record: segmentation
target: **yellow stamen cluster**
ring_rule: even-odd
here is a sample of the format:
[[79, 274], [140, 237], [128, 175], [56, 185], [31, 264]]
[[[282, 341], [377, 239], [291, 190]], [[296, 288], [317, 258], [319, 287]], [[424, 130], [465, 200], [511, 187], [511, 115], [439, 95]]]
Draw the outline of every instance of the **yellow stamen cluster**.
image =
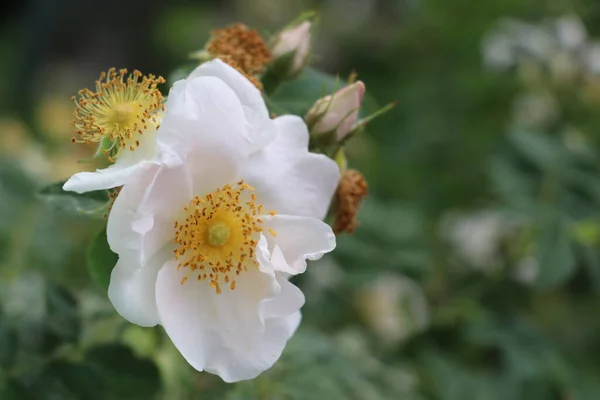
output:
[[[187, 214], [185, 220], [174, 222], [175, 234], [174, 243], [179, 246], [173, 251], [178, 262], [178, 269], [187, 268], [187, 273], [181, 280], [182, 286], [193, 276], [199, 281], [208, 281], [218, 295], [222, 290], [222, 286], [228, 286], [231, 291], [236, 288], [236, 277], [250, 268], [255, 268], [259, 265], [256, 260], [255, 253], [263, 222], [260, 217], [265, 211], [262, 205], [257, 205], [252, 187], [241, 181], [234, 185], [226, 185], [203, 197], [195, 196], [185, 210]], [[268, 230], [271, 234], [276, 235], [274, 231]], [[275, 211], [268, 214], [275, 215]]]
[[144, 76], [137, 69], [127, 76], [127, 69], [116, 70], [112, 68], [106, 73], [102, 73], [96, 82], [95, 91], [83, 89], [78, 92], [78, 96], [72, 98], [77, 105], [72, 123], [76, 130], [76, 136], [71, 141], [79, 143], [98, 143], [107, 138], [111, 143], [110, 147], [103, 149], [104, 154], [113, 162], [113, 157], [120, 149], [127, 148], [132, 151], [140, 145], [139, 140], [133, 138], [135, 134], [142, 134], [144, 130], [148, 129], [148, 124], [152, 123], [158, 130], [158, 123], [154, 119], [158, 111], [164, 111], [163, 98], [157, 86], [165, 82], [164, 78], [152, 75]]
[[239, 68], [251, 75], [261, 73], [272, 58], [271, 52], [263, 39], [257, 31], [238, 23], [226, 28], [212, 31], [212, 35], [211, 39], [208, 43], [206, 49], [212, 57], [229, 56]]

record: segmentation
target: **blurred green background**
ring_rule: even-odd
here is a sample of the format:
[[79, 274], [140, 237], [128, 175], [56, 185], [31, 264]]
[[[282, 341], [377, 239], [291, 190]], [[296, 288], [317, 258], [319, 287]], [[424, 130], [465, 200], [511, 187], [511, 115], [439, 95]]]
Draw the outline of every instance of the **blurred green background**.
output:
[[[276, 0], [214, 1], [116, 1], [32, 0], [9, 3], [0, 19], [0, 399], [408, 399], [457, 400], [543, 399], [580, 400], [600, 399], [600, 135], [600, 40], [600, 3], [590, 0], [344, 0], [284, 2]], [[69, 215], [39, 200], [35, 194], [43, 187], [94, 165], [77, 163], [94, 150], [70, 144], [71, 95], [91, 85], [101, 71], [113, 66], [169, 76], [177, 68], [190, 62], [187, 54], [204, 46], [210, 30], [241, 21], [269, 37], [305, 9], [318, 9], [321, 17], [313, 39], [315, 68], [345, 77], [354, 69], [378, 104], [398, 100], [397, 108], [371, 123], [366, 133], [352, 140], [347, 149], [350, 166], [364, 173], [371, 192], [358, 215], [361, 225], [353, 236], [340, 236], [334, 254], [314, 263], [296, 282], [307, 295], [303, 323], [274, 368], [253, 381], [225, 385], [216, 377], [192, 370], [159, 328], [145, 329], [131, 325], [116, 314], [103, 291], [91, 281], [86, 266], [86, 246], [102, 228], [103, 221]]]

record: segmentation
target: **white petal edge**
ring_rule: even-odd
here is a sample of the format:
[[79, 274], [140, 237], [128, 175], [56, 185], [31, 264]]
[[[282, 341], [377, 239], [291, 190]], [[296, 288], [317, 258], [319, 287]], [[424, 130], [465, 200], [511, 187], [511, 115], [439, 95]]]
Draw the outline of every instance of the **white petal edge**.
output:
[[316, 260], [334, 249], [336, 245], [336, 238], [330, 226], [318, 219], [278, 214], [274, 216], [266, 215], [262, 217], [264, 229], [272, 229], [277, 235], [266, 234], [267, 239], [271, 253], [271, 259], [275, 270], [295, 275], [305, 272], [307, 265], [306, 260]]
[[138, 208], [148, 188], [153, 186], [156, 174], [160, 167], [159, 165], [150, 165], [145, 168], [139, 168], [131, 177], [131, 181], [122, 188], [113, 204], [107, 220], [107, 237], [109, 245], [112, 251], [119, 254], [129, 251], [139, 250], [141, 247], [141, 238], [139, 234], [132, 230], [132, 226], [137, 216]]
[[267, 272], [268, 266], [261, 266], [261, 270], [246, 272], [237, 278], [238, 285], [234, 291], [226, 289], [220, 294], [216, 294], [206, 281], [200, 282], [189, 280], [195, 285], [181, 285], [182, 271], [177, 271], [176, 262], [168, 262], [160, 270], [156, 284], [157, 304], [161, 322], [173, 342], [187, 361], [197, 370], [218, 374], [225, 382], [232, 382], [254, 378], [267, 369], [279, 358], [287, 341], [294, 332], [299, 322], [298, 311], [303, 304], [304, 298], [300, 291], [282, 277], [276, 277], [273, 272]]
[[324, 218], [339, 182], [340, 176], [339, 168], [335, 162], [324, 155], [310, 153], [307, 148], [308, 142], [308, 130], [302, 119], [295, 116], [281, 116], [274, 121], [278, 131], [276, 140], [260, 151], [252, 155], [243, 173], [244, 179], [255, 188], [258, 202], [266, 208], [283, 214], [298, 215], [320, 219]]
[[158, 252], [146, 265], [141, 265], [134, 253], [127, 253], [120, 256], [118, 261], [112, 271], [108, 292], [108, 297], [118, 313], [129, 321], [140, 326], [149, 327], [157, 325], [159, 321], [155, 296], [155, 284], [157, 275], [160, 268], [173, 254], [169, 251]]
[[246, 106], [243, 107], [246, 119], [246, 123], [248, 131], [248, 136], [250, 139], [250, 152], [253, 153], [266, 147], [276, 139], [277, 133], [277, 129], [274, 121], [267, 117], [265, 117], [256, 112], [253, 108]]
[[72, 191], [80, 194], [91, 191], [109, 189], [121, 186], [129, 182], [131, 178], [139, 169], [155, 163], [154, 161], [142, 161], [138, 164], [123, 166], [118, 162], [104, 169], [99, 169], [94, 172], [82, 172], [74, 174], [63, 186], [63, 190], [68, 191]]
[[219, 59], [217, 59], [204, 63], [198, 67], [190, 74], [187, 80], [193, 79], [199, 77], [214, 77], [218, 78], [228, 85], [236, 94], [243, 105], [248, 131], [248, 137], [251, 147], [251, 152], [257, 151], [270, 143], [275, 139], [276, 133], [276, 129], [272, 121], [269, 117], [268, 110], [260, 92], [247, 78], [234, 68]]
[[191, 72], [188, 79], [203, 76], [211, 76], [216, 77], [224, 81], [231, 89], [235, 91], [237, 95], [241, 100], [242, 104], [249, 107], [260, 116], [268, 118], [268, 111], [260, 92], [250, 81], [234, 68], [225, 63], [219, 59], [215, 59], [204, 63]]
[[193, 160], [198, 152], [205, 155], [214, 153], [220, 156], [227, 162], [231, 162], [230, 158], [246, 157], [250, 152], [250, 140], [247, 136], [247, 130], [244, 124], [245, 118], [243, 107], [235, 92], [220, 79], [208, 76], [187, 80], [182, 80], [175, 83], [170, 92], [166, 105], [166, 112], [157, 136], [158, 146], [161, 155], [161, 159], [169, 164], [174, 164], [177, 157], [184, 163], [189, 155]]
[[174, 222], [185, 212], [184, 208], [193, 198], [193, 186], [192, 179], [186, 165], [175, 167], [161, 166], [157, 172], [151, 186], [145, 191], [144, 198], [140, 201], [137, 212], [130, 228], [141, 237], [140, 250], [140, 259], [143, 264], [152, 257], [157, 251], [165, 246], [172, 246], [175, 233], [173, 226]]

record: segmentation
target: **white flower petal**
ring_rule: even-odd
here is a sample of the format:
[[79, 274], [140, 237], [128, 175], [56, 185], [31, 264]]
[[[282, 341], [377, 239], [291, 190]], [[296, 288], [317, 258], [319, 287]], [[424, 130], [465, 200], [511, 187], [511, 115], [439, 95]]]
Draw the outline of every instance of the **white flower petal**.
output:
[[272, 121], [269, 117], [268, 111], [260, 92], [249, 80], [238, 71], [232, 67], [218, 59], [204, 63], [191, 73], [187, 79], [189, 81], [199, 77], [215, 77], [220, 79], [233, 90], [241, 103], [243, 107], [246, 118], [247, 135], [250, 145], [250, 151], [253, 152], [262, 148], [274, 140], [276, 135], [276, 129]]
[[193, 196], [193, 188], [191, 178], [186, 167], [169, 168], [164, 165], [158, 172], [154, 183], [146, 192], [145, 197], [139, 206], [137, 217], [131, 228], [142, 236], [140, 254], [143, 263], [155, 254], [156, 250], [166, 245], [172, 245], [175, 230], [173, 224], [184, 211], [184, 207], [188, 205]]
[[[265, 234], [272, 254], [271, 259], [276, 270], [292, 274], [304, 273], [307, 265], [306, 260], [316, 260], [320, 258], [326, 253], [332, 251], [336, 245], [336, 238], [329, 225], [319, 220], [312, 218], [284, 215], [278, 215], [272, 216], [268, 215], [263, 217], [265, 229], [272, 229], [277, 235]], [[279, 256], [282, 255], [285, 262]]]
[[[141, 263], [145, 263], [160, 249], [172, 242], [175, 231], [173, 225], [193, 196], [191, 178], [186, 168], [182, 166], [171, 168], [162, 166], [156, 174], [154, 179], [144, 192], [144, 196], [137, 203], [127, 201], [131, 197], [137, 197], [142, 189], [125, 186], [119, 195], [117, 201], [123, 196], [125, 200], [121, 203], [116, 202], [111, 213], [107, 230], [109, 244], [114, 251], [118, 252], [120, 239], [134, 235], [137, 244], [138, 256]], [[111, 221], [115, 221], [115, 227], [121, 226], [126, 223], [126, 234], [115, 232], [112, 236], [110, 231]]]
[[[271, 367], [279, 357], [294, 328], [297, 318], [296, 314], [304, 299], [298, 297], [298, 291], [290, 290], [289, 285], [280, 286], [272, 273], [267, 273], [256, 270], [249, 270], [238, 277], [236, 289], [232, 291], [225, 288], [221, 294], [216, 294], [206, 281], [198, 281], [191, 279], [182, 285], [181, 280], [184, 275], [183, 269], [177, 270], [177, 262], [167, 262], [160, 271], [156, 285], [157, 304], [161, 322], [174, 344], [190, 364], [199, 371], [205, 370], [219, 375], [226, 383], [254, 378], [263, 371]], [[279, 315], [290, 310], [290, 315]], [[263, 313], [258, 312], [263, 307]]]
[[160, 167], [157, 165], [152, 165], [147, 168], [138, 169], [132, 176], [132, 180], [128, 185], [123, 187], [112, 206], [107, 223], [107, 236], [108, 242], [112, 251], [118, 254], [129, 251], [135, 250], [139, 250], [141, 245], [140, 236], [131, 229], [132, 224], [135, 219], [139, 205], [145, 194], [145, 190], [152, 185], [156, 176], [156, 172]]
[[215, 170], [221, 163], [229, 168], [236, 168], [238, 163], [251, 152], [251, 142], [244, 124], [245, 118], [244, 112], [241, 104], [235, 93], [222, 81], [213, 77], [200, 77], [190, 80], [176, 82], [171, 90], [166, 106], [166, 112], [157, 137], [160, 151], [164, 162], [171, 165], [178, 157], [181, 163], [187, 160], [198, 161], [197, 157], [210, 157], [206, 161], [202, 161], [202, 165], [212, 166]]
[[288, 281], [287, 277], [277, 271], [275, 275], [281, 289], [279, 295], [265, 302], [263, 316], [265, 319], [274, 318], [286, 318], [297, 312], [304, 304], [305, 300], [304, 294], [302, 292], [298, 287]]
[[179, 214], [192, 198], [192, 183], [187, 169], [182, 166], [170, 168], [164, 165], [140, 172], [130, 184], [124, 186], [117, 198], [111, 210], [107, 225], [107, 234], [108, 242], [112, 250], [119, 254], [125, 251], [136, 250], [138, 255], [138, 261], [143, 264], [148, 260], [160, 249], [168, 243], [172, 242], [174, 231], [173, 224]]
[[301, 323], [302, 317], [301, 311], [298, 311], [293, 314], [287, 317], [286, 318], [286, 324], [290, 337], [293, 335]]
[[142, 266], [134, 253], [123, 253], [112, 271], [108, 292], [108, 296], [118, 313], [130, 322], [147, 327], [157, 325], [159, 321], [156, 307], [155, 290], [156, 277], [160, 268], [173, 254], [169, 251], [164, 251], [156, 254], [147, 265]]
[[101, 190], [113, 188], [121, 186], [130, 181], [132, 176], [140, 169], [146, 168], [150, 165], [158, 164], [156, 140], [157, 130], [154, 122], [149, 122], [149, 126], [139, 138], [140, 145], [133, 151], [126, 149], [122, 149], [117, 156], [115, 163], [104, 169], [99, 169], [94, 172], [82, 172], [74, 175], [63, 185], [63, 190], [81, 193], [97, 190]]
[[218, 59], [204, 63], [198, 67], [189, 75], [188, 79], [199, 77], [203, 77], [210, 76], [219, 78], [227, 84], [236, 94], [243, 105], [249, 107], [259, 115], [265, 118], [269, 117], [268, 111], [260, 92], [250, 81], [234, 68]]
[[139, 168], [143, 168], [147, 165], [152, 164], [152, 162], [143, 161], [139, 164], [135, 164], [131, 165], [127, 164], [123, 165], [117, 161], [116, 163], [104, 169], [99, 169], [94, 172], [82, 172], [74, 174], [63, 186], [63, 190], [68, 191], [72, 191], [80, 194], [91, 191], [109, 189], [121, 186], [128, 182], [130, 178]]
[[251, 156], [248, 165], [243, 172], [244, 179], [255, 188], [258, 202], [268, 210], [272, 210], [284, 214], [298, 215], [320, 219], [324, 218], [339, 181], [339, 170], [335, 162], [324, 155], [308, 153], [308, 130], [301, 118], [294, 116], [284, 116], [276, 119], [275, 124], [278, 130], [276, 140], [265, 148]]
[[243, 107], [246, 119], [246, 123], [249, 137], [251, 137], [251, 154], [262, 149], [274, 141], [277, 135], [277, 129], [273, 120], [258, 113], [253, 108], [246, 106]]

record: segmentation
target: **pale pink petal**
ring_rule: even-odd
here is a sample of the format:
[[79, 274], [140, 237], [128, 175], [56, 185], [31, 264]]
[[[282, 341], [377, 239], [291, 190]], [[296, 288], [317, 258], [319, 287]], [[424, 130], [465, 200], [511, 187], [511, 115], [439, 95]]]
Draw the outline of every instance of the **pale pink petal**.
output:
[[284, 116], [276, 119], [275, 123], [278, 129], [277, 139], [261, 151], [257, 152], [251, 156], [248, 165], [244, 170], [242, 174], [245, 180], [256, 189], [256, 195], [259, 203], [263, 205], [267, 210], [287, 214], [323, 219], [326, 213], [339, 181], [339, 170], [335, 162], [324, 155], [308, 153], [308, 131], [305, 124], [299, 117], [291, 116]]

